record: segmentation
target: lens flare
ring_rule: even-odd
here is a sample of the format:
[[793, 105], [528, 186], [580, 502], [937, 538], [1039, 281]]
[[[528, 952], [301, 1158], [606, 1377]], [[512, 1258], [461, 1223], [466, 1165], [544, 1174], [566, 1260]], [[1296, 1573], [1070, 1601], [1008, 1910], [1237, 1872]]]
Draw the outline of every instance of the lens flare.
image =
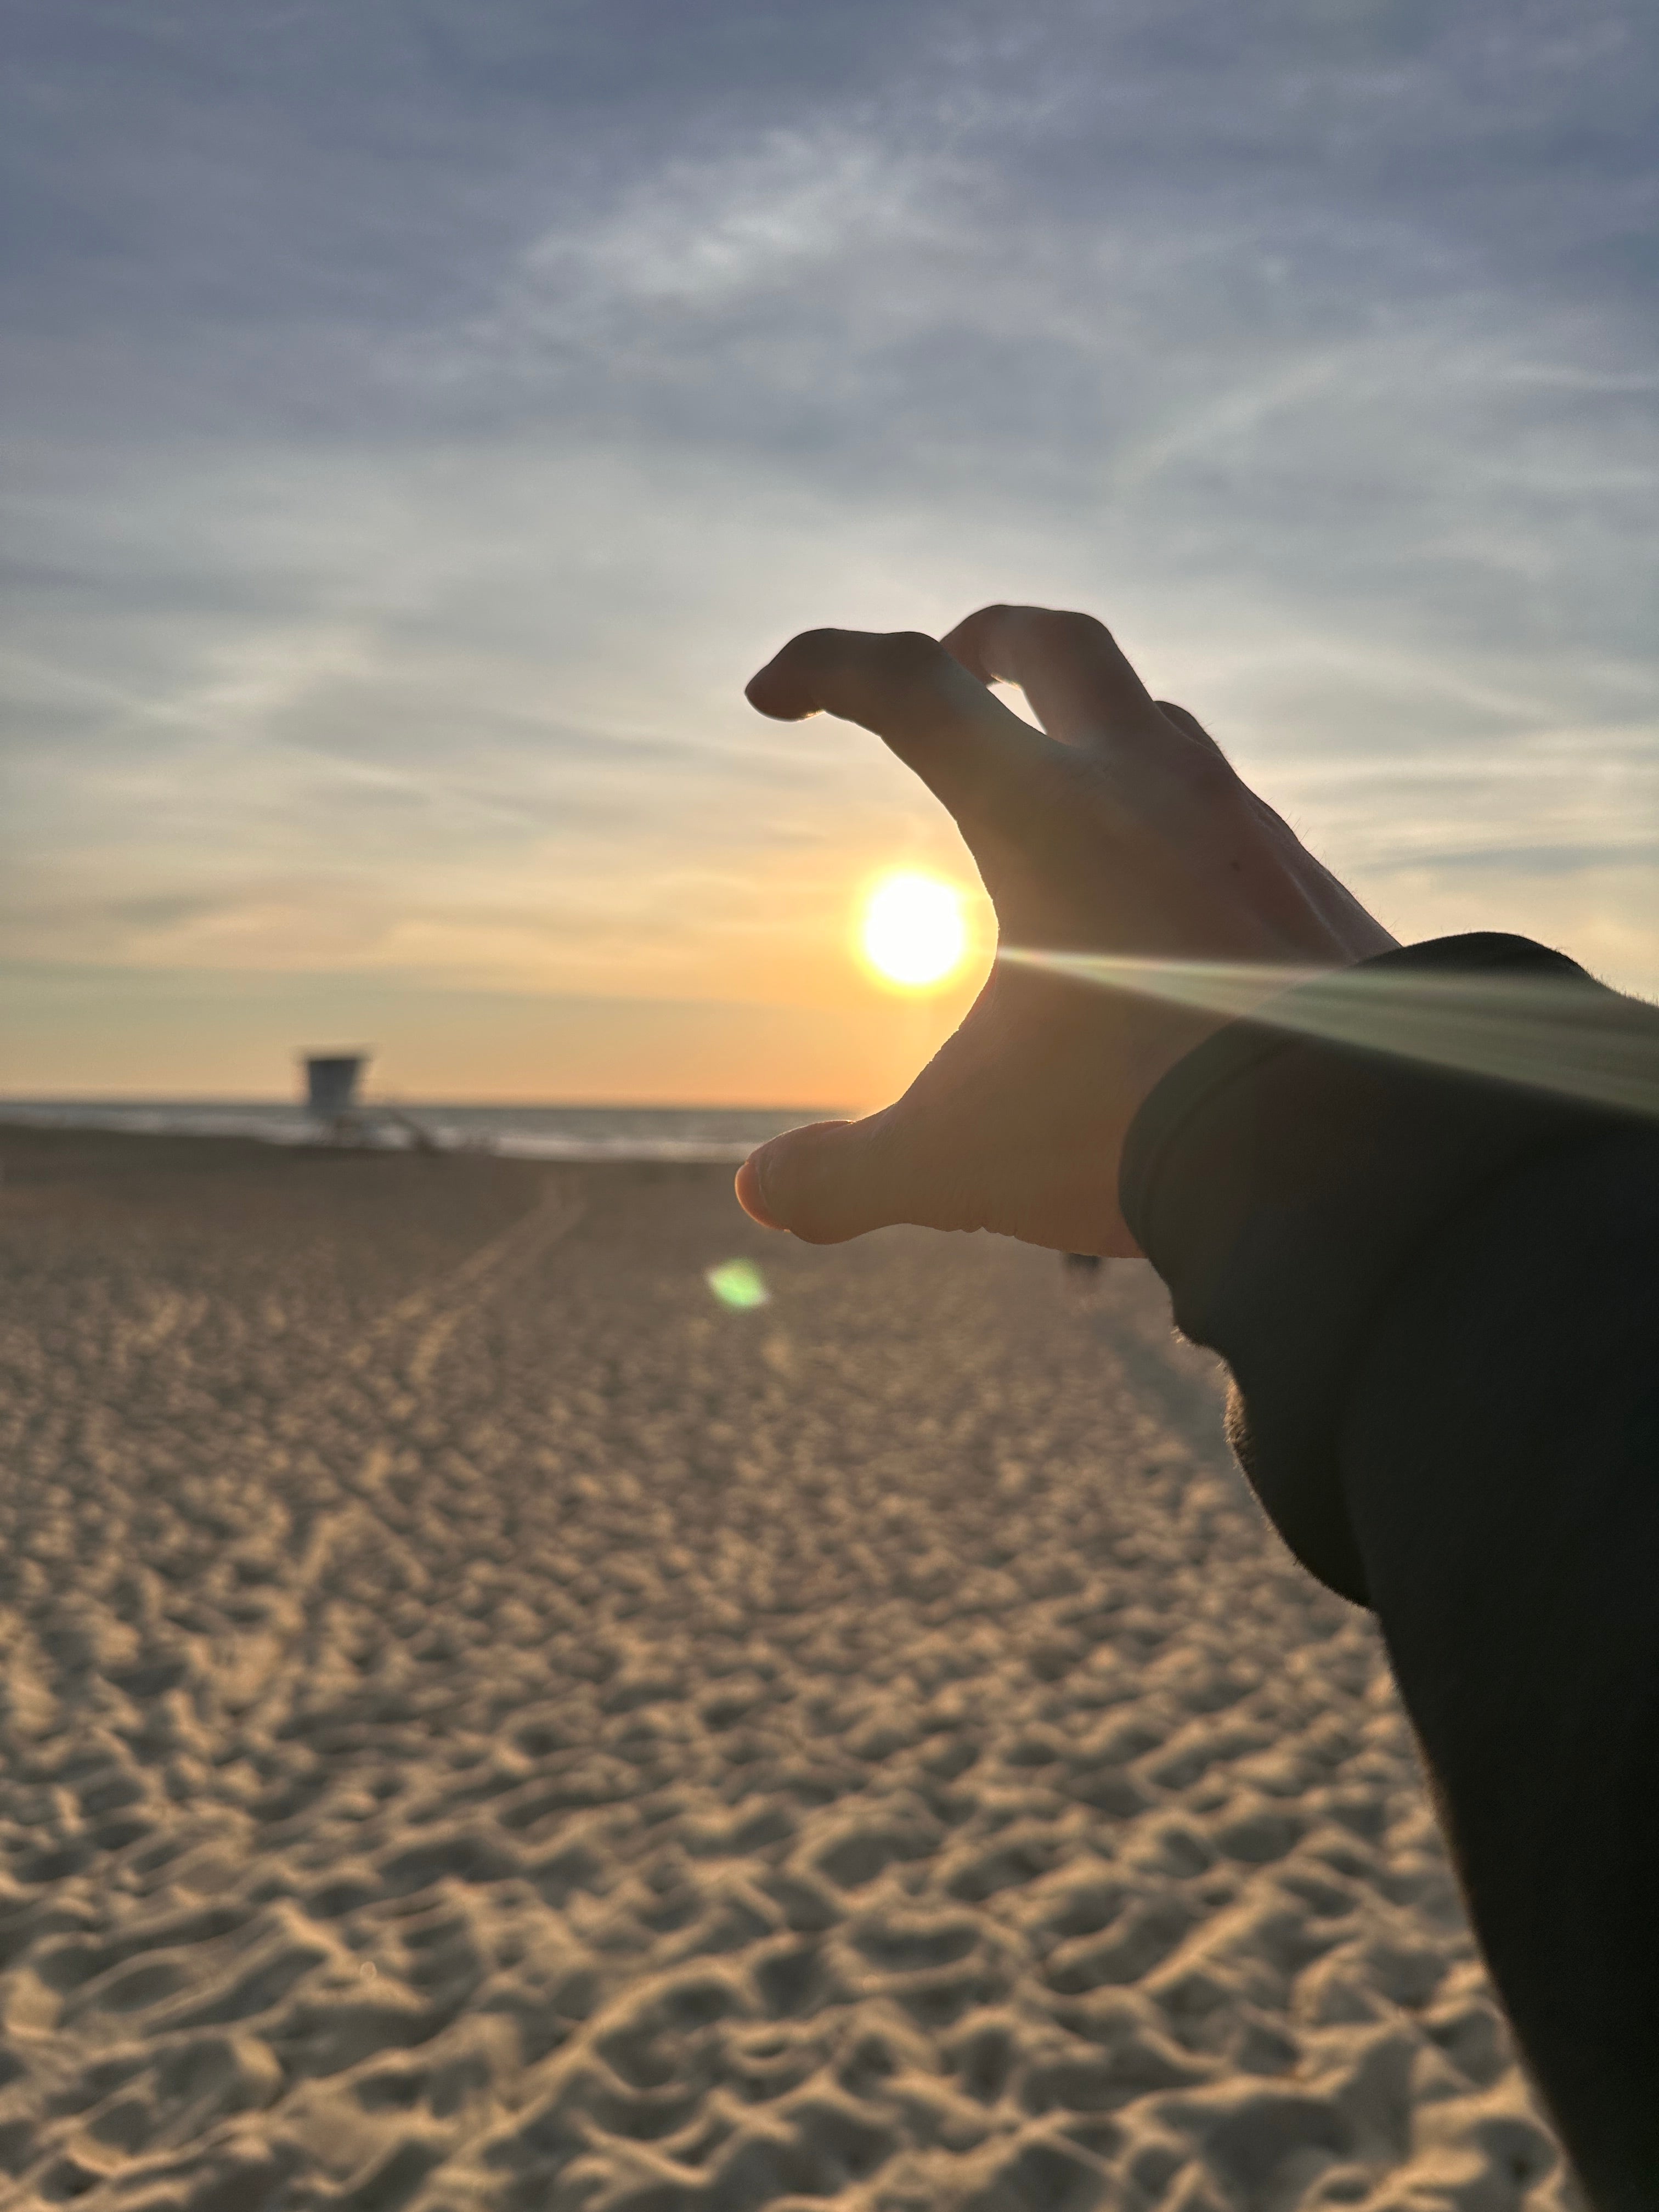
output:
[[750, 1310], [769, 1304], [770, 1294], [759, 1267], [748, 1260], [734, 1259], [707, 1269], [704, 1279], [718, 1301], [734, 1310]]
[[998, 958], [1012, 964], [1037, 967], [1109, 990], [1151, 998], [1342, 1045], [1354, 1046], [1626, 1114], [1659, 1119], [1659, 1049], [1654, 1028], [1623, 999], [1605, 994], [1569, 974], [1440, 973], [1369, 968], [1324, 970], [1243, 963], [1058, 953], [1004, 945]]
[[952, 884], [919, 872], [896, 872], [882, 877], [869, 890], [863, 904], [859, 931], [860, 947], [867, 965], [886, 981], [907, 988], [926, 988], [945, 981], [962, 964], [968, 949], [968, 930], [962, 897]]

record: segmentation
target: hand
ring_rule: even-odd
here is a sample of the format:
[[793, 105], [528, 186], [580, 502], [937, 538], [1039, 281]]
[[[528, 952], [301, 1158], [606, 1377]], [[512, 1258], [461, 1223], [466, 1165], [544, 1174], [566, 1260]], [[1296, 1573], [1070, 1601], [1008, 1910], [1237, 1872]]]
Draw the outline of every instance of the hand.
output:
[[[995, 908], [1001, 945], [1318, 969], [1346, 966], [1395, 942], [1234, 773], [1214, 743], [1184, 708], [1152, 700], [1106, 629], [1091, 617], [1042, 609], [993, 606], [971, 616], [945, 638], [821, 630], [799, 635], [752, 679], [747, 696], [762, 714], [792, 720], [823, 710], [872, 730], [921, 777], [955, 817]], [[1120, 1152], [1132, 1119], [1152, 1085], [1223, 1018], [1000, 960], [963, 1024], [896, 1103], [860, 1121], [817, 1123], [763, 1146], [738, 1173], [738, 1198], [756, 1220], [816, 1243], [835, 1243], [892, 1223], [996, 1231], [1055, 1249], [1123, 1256], [1137, 1252], [1115, 1197]], [[1019, 684], [1043, 728], [1033, 729], [987, 688], [996, 680]]]

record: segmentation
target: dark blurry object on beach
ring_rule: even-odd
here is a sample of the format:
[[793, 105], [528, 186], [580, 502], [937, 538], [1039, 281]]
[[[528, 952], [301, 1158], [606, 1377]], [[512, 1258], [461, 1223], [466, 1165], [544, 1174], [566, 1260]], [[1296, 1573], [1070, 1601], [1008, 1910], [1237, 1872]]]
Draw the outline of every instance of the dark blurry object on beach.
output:
[[307, 1054], [303, 1059], [307, 1085], [306, 1109], [319, 1128], [315, 1142], [339, 1146], [360, 1146], [381, 1141], [381, 1130], [394, 1129], [418, 1152], [434, 1152], [441, 1149], [429, 1132], [401, 1109], [386, 1101], [367, 1107], [358, 1097], [359, 1078], [373, 1054], [361, 1052], [349, 1054]]
[[358, 1105], [357, 1091], [361, 1073], [369, 1055], [361, 1053], [309, 1054], [303, 1059], [307, 1082], [307, 1108], [312, 1115], [324, 1122], [335, 1122], [354, 1112]]

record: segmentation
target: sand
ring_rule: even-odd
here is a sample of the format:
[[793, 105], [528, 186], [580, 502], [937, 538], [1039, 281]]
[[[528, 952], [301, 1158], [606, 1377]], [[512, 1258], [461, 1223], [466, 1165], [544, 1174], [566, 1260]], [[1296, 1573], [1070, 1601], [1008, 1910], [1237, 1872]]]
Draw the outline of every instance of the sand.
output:
[[[0, 1130], [0, 1630], [4, 1760], [0, 1794], [0, 2205], [179, 2212], [334, 2206], [365, 2212], [1051, 2212], [1314, 2206], [1540, 2212], [1573, 2202], [1478, 1965], [1370, 1624], [1300, 1574], [1255, 1513], [1220, 1443], [1214, 1371], [1170, 1337], [1164, 1296], [1144, 1267], [1116, 1266], [1081, 1296], [1052, 1257], [1003, 1242], [892, 1232], [835, 1252], [790, 1246], [741, 1219], [723, 1171], [289, 1155], [240, 1144], [33, 1134]], [[770, 1304], [724, 1310], [703, 1271], [746, 1255], [767, 1271]]]

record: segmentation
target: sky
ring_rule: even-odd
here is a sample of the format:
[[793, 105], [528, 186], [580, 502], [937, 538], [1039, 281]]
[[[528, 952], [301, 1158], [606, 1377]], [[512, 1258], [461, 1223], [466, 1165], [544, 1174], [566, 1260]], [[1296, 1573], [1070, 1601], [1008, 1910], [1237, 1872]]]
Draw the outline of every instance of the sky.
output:
[[1652, 526], [1659, 465], [1659, 15], [1643, 0], [2, 0], [0, 453], [0, 1092], [16, 1096], [282, 1096], [295, 1047], [373, 1044], [380, 1085], [404, 1097], [870, 1105], [891, 1094], [961, 1007], [882, 994], [848, 950], [860, 886], [889, 864], [973, 874], [950, 824], [867, 734], [832, 721], [769, 725], [744, 706], [743, 682], [794, 630], [823, 623], [939, 632], [988, 599], [1084, 606], [1109, 622], [1158, 695], [1180, 699], [1398, 936], [1512, 927], [1563, 947], [1623, 987], [1659, 994], [1659, 586]]

